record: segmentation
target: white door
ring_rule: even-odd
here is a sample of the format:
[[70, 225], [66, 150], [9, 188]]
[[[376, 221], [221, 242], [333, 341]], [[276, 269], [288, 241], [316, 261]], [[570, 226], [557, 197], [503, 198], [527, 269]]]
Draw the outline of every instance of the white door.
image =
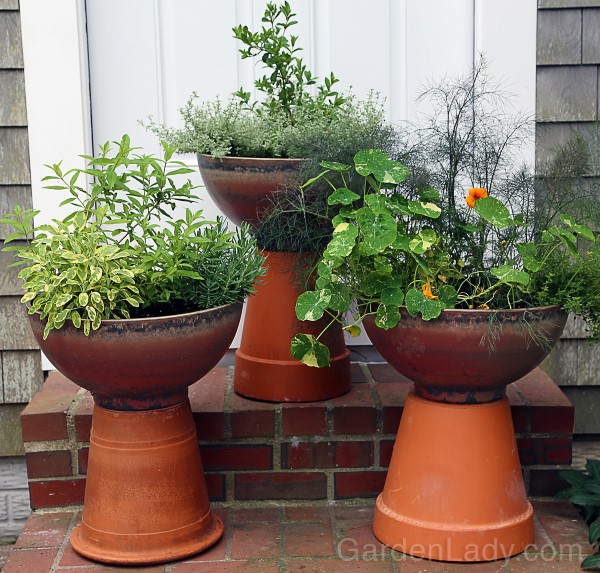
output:
[[[241, 61], [231, 28], [239, 23], [258, 27], [267, 0], [83, 0], [48, 0], [42, 4], [34, 0], [21, 0], [25, 57], [34, 204], [44, 214], [54, 213], [61, 198], [41, 191], [38, 166], [66, 157], [58, 152], [64, 148], [67, 154], [90, 152], [86, 130], [90, 130], [93, 146], [129, 133], [133, 143], [155, 153], [158, 149], [156, 138], [137, 123], [149, 115], [169, 125], [179, 125], [178, 110], [195, 90], [202, 99], [226, 98], [241, 86], [251, 90], [257, 67], [249, 60]], [[351, 87], [359, 97], [374, 89], [387, 99], [387, 111], [392, 122], [415, 118], [417, 112], [427, 112], [415, 102], [424, 86], [447, 75], [461, 75], [472, 68], [481, 52], [487, 57], [489, 73], [514, 95], [515, 107], [533, 115], [535, 102], [536, 1], [524, 0], [290, 0], [300, 22], [297, 28], [307, 65], [320, 77], [333, 70], [344, 88]], [[218, 211], [206, 195], [203, 208], [210, 217]], [[88, 71], [91, 120], [86, 111]], [[186, 163], [195, 168], [195, 157], [185, 156]], [[529, 154], [533, 163], [533, 146]], [[193, 178], [200, 185], [197, 173]]]

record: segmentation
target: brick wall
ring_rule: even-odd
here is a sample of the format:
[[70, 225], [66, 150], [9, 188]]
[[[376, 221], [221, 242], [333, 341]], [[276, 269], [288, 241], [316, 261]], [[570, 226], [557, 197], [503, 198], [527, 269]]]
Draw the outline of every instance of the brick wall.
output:
[[[538, 166], [547, 159], [553, 146], [567, 141], [573, 130], [585, 132], [599, 120], [600, 94], [600, 0], [538, 0], [536, 114], [536, 161]], [[586, 333], [581, 323], [571, 320], [558, 346], [546, 362], [543, 367], [562, 388], [576, 406], [575, 433], [600, 434], [600, 419], [597, 415], [595, 404], [600, 401], [600, 345], [590, 346], [585, 340]], [[595, 182], [600, 184], [600, 173], [596, 173]]]
[[[373, 498], [382, 490], [404, 402], [411, 384], [386, 364], [356, 364], [352, 366], [353, 385], [350, 394], [329, 401], [300, 404], [271, 404], [248, 400], [236, 395], [232, 389], [231, 367], [218, 367], [190, 388], [190, 398], [195, 419], [210, 496], [213, 500], [244, 503], [259, 500], [291, 499], [296, 500]], [[90, 395], [57, 373], [53, 373], [23, 412], [22, 423], [33, 508], [57, 507], [80, 504], [83, 500], [93, 402]], [[538, 369], [509, 388], [509, 396], [526, 484], [531, 495], [552, 495], [557, 489], [557, 473], [571, 463], [573, 407], [554, 383]]]

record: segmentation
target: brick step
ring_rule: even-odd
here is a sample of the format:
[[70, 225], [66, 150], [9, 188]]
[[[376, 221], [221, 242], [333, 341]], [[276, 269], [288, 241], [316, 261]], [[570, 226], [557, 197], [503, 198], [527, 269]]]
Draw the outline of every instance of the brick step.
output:
[[[412, 384], [385, 363], [352, 363], [352, 389], [347, 395], [327, 401], [301, 404], [272, 404], [245, 399], [233, 393], [232, 382], [233, 367], [219, 366], [191, 387], [189, 394], [198, 434], [209, 492], [212, 501], [301, 500], [339, 500], [375, 497], [382, 489], [405, 399]], [[32, 508], [56, 508], [82, 504], [83, 500], [93, 401], [90, 394], [56, 372], [52, 372], [22, 414], [22, 429], [25, 448]], [[508, 393], [528, 495], [552, 495], [562, 487], [557, 473], [571, 464], [574, 407], [544, 371], [537, 369], [509, 387]]]

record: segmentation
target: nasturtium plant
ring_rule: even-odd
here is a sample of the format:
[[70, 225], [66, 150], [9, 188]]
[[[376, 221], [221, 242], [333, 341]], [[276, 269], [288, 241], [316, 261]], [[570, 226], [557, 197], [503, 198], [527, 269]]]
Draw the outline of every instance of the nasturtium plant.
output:
[[[547, 228], [536, 241], [519, 241], [524, 223], [521, 213], [513, 216], [505, 204], [482, 188], [474, 188], [467, 191], [465, 210], [467, 223], [455, 228], [447, 222], [455, 220], [440, 203], [440, 192], [429, 186], [415, 187], [408, 181], [410, 174], [406, 167], [377, 150], [367, 150], [356, 153], [353, 166], [322, 162], [323, 172], [306, 185], [323, 178], [332, 189], [327, 202], [340, 207], [332, 217], [333, 234], [317, 265], [314, 289], [300, 295], [296, 309], [299, 320], [319, 320], [326, 316], [328, 324], [342, 323], [345, 330], [355, 336], [359, 334], [362, 318], [372, 315], [377, 328], [393, 329], [401, 319], [403, 310], [426, 321], [437, 319], [446, 308], [523, 308], [544, 301], [544, 285], [551, 279], [557, 255], [576, 261], [587, 261], [588, 265], [570, 267], [573, 276], [599, 268], [598, 249], [587, 250], [581, 247], [581, 241], [592, 244], [597, 240], [593, 231], [569, 216], [560, 216], [560, 223]], [[293, 338], [291, 351], [294, 357], [311, 366], [326, 365], [327, 348], [319, 341], [321, 335], [298, 334]], [[569, 292], [564, 299], [573, 302], [571, 308], [583, 308], [595, 326], [594, 335], [600, 337], [600, 312]], [[349, 177], [362, 179], [362, 194], [348, 190]], [[581, 291], [578, 281], [567, 281], [567, 286]]]

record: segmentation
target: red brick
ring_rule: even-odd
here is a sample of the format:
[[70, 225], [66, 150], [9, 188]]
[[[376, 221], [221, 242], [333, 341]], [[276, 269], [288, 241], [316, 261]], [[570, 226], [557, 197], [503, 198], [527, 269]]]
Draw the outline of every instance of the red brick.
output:
[[29, 517], [18, 539], [15, 544], [15, 548], [31, 549], [60, 547], [63, 542], [67, 532], [70, 522], [73, 517], [73, 512], [58, 512], [44, 514], [34, 513]]
[[200, 440], [216, 440], [225, 438], [225, 395], [229, 369], [225, 367], [217, 367], [210, 372], [197, 382], [190, 386], [188, 393], [196, 426], [197, 433]]
[[307, 403], [303, 404], [286, 404], [282, 405], [282, 430], [284, 436], [311, 435], [325, 435], [327, 431], [327, 407], [322, 403]]
[[227, 496], [226, 489], [226, 477], [224, 474], [206, 473], [205, 478], [208, 494], [211, 501], [226, 501]]
[[[227, 547], [227, 534], [224, 534], [215, 545], [212, 546], [208, 549], [200, 553], [187, 558], [186, 561], [199, 562], [221, 562], [226, 559]], [[228, 527], [224, 519], [219, 515], [223, 521], [226, 527]], [[134, 573], [138, 571], [134, 569]], [[170, 571], [170, 569], [166, 569], [166, 571]]]
[[543, 440], [544, 446], [544, 463], [549, 464], [571, 464], [572, 458], [572, 438], [546, 438]]
[[79, 505], [83, 503], [85, 486], [85, 479], [72, 479], [68, 480], [58, 480], [34, 482], [29, 483], [30, 496], [31, 504], [33, 509], [56, 507], [62, 507], [72, 505]]
[[247, 561], [241, 561], [193, 562], [177, 563], [173, 566], [172, 573], [264, 573], [278, 573], [279, 569], [276, 560], [272, 559], [258, 560], [255, 559]]
[[536, 369], [515, 383], [517, 391], [531, 407], [531, 432], [536, 433], [570, 434], [573, 430], [574, 418], [574, 409], [572, 404], [556, 384], [540, 369]]
[[93, 397], [87, 391], [80, 399], [74, 409], [74, 418], [75, 434], [77, 441], [84, 442], [89, 442], [91, 433], [92, 418], [94, 403]]
[[231, 555], [232, 559], [243, 559], [260, 558], [279, 557], [280, 553], [279, 545], [280, 529], [279, 523], [262, 523], [258, 528], [255, 523], [249, 522], [238, 522], [233, 532]]
[[394, 445], [394, 440], [381, 440], [380, 445], [380, 465], [383, 467], [389, 467], [393, 451]]
[[327, 476], [321, 472], [279, 472], [277, 473], [240, 473], [235, 476], [235, 498], [239, 500], [297, 499], [327, 499]]
[[265, 470], [272, 469], [273, 464], [272, 459], [272, 447], [265, 445], [228, 445], [224, 446], [218, 445], [205, 445], [201, 447], [201, 454], [203, 465], [206, 470]]
[[335, 451], [335, 464], [337, 468], [346, 468], [369, 467], [373, 465], [374, 455], [374, 445], [372, 441], [358, 441], [354, 442], [346, 441], [337, 441]]
[[351, 363], [350, 368], [350, 376], [352, 384], [357, 384], [366, 383], [367, 381], [365, 374], [360, 364], [356, 363]]
[[53, 371], [48, 377], [40, 390], [34, 396], [21, 414], [22, 437], [25, 442], [67, 439], [68, 435], [66, 423], [66, 414], [79, 388], [78, 386], [67, 379], [60, 373]]
[[[339, 559], [329, 559], [324, 558], [320, 559], [305, 560], [301, 559], [288, 561], [286, 565], [286, 573], [391, 573], [394, 571], [392, 562], [389, 558], [373, 560], [352, 559], [347, 561], [343, 561]], [[427, 573], [438, 573], [438, 569], [428, 568]], [[440, 573], [444, 569], [439, 569]]]
[[374, 497], [380, 494], [383, 489], [387, 472], [385, 471], [358, 471], [356, 472], [337, 472], [335, 475], [335, 495], [336, 499], [363, 497]]
[[538, 460], [538, 453], [536, 450], [536, 440], [529, 438], [517, 438], [517, 444], [519, 457], [521, 465], [531, 465], [541, 463], [536, 460]]
[[355, 521], [349, 521], [339, 524], [341, 539], [337, 547], [338, 555], [347, 558], [360, 556], [369, 560], [380, 560], [384, 559], [391, 553], [391, 549], [383, 544], [374, 536], [372, 523], [373, 519], [371, 510], [371, 518], [364, 523], [358, 523]]
[[406, 398], [412, 389], [412, 383], [400, 382], [390, 383], [379, 383], [376, 388], [379, 394], [382, 406], [383, 430], [384, 433], [391, 433], [395, 434], [397, 432]]
[[83, 448], [78, 451], [78, 459], [79, 475], [86, 475], [88, 466], [89, 458], [89, 448]]
[[2, 570], [3, 573], [47, 573], [51, 570], [53, 562], [58, 551], [58, 547], [50, 549], [22, 550], [13, 550], [4, 566]]
[[253, 437], [273, 437], [275, 433], [275, 417], [274, 404], [252, 401], [233, 393], [232, 398], [232, 406], [230, 416], [232, 433], [232, 437], [236, 438]]
[[29, 479], [38, 478], [72, 476], [71, 454], [70, 451], [60, 450], [61, 451], [31, 452], [26, 454], [27, 475]]
[[559, 473], [564, 470], [560, 469], [532, 469], [530, 470], [529, 487], [528, 495], [533, 496], [554, 496], [560, 491], [564, 489], [568, 486], [567, 482], [560, 477]]
[[331, 468], [335, 467], [336, 451], [335, 453], [336, 444], [333, 442], [318, 442], [316, 443], [304, 442], [281, 443], [281, 464], [283, 469], [302, 469], [325, 468]]
[[413, 384], [410, 380], [398, 372], [387, 363], [383, 363], [379, 364], [369, 364], [368, 367], [375, 382], [378, 383], [395, 383], [400, 382], [404, 384]]
[[511, 412], [514, 430], [517, 433], [522, 433], [529, 432], [530, 423], [529, 416], [530, 408], [525, 400], [518, 390], [515, 384], [510, 384], [507, 388], [507, 395], [510, 405]]
[[293, 522], [306, 521], [315, 521], [324, 523], [330, 520], [330, 511], [328, 507], [289, 507], [285, 507], [285, 519]]
[[336, 398], [332, 401], [334, 406], [333, 415], [333, 420], [334, 432], [337, 434], [371, 434], [375, 432], [377, 428], [377, 412], [371, 391], [368, 385], [354, 385], [349, 393], [341, 397]]
[[253, 507], [247, 508], [235, 508], [234, 521], [235, 523], [244, 522], [242, 523], [253, 522], [253, 523], [260, 522], [268, 522], [279, 523], [281, 520], [281, 512], [279, 507]]
[[284, 525], [285, 531], [285, 555], [295, 557], [322, 557], [335, 555], [331, 524], [328, 519], [320, 524], [308, 523], [288, 523]]
[[[407, 556], [396, 559], [396, 564], [402, 573], [502, 573], [508, 573], [509, 570], [504, 567], [503, 561], [494, 561], [486, 563], [444, 563]], [[524, 573], [521, 569], [518, 573]], [[509, 571], [513, 572], [512, 567]], [[493, 548], [490, 544], [488, 547]]]

